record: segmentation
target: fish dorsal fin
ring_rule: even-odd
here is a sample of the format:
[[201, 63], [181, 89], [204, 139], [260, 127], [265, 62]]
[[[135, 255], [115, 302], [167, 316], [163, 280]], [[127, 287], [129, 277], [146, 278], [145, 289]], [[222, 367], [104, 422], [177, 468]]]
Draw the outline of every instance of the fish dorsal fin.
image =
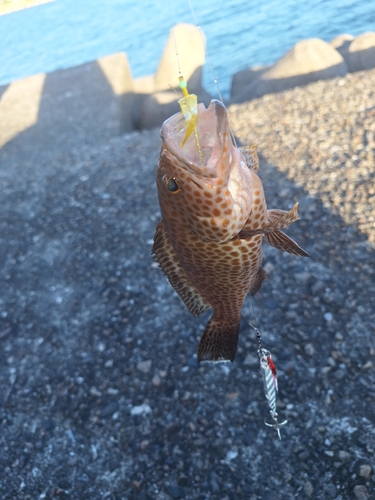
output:
[[259, 159], [256, 150], [256, 145], [253, 145], [249, 146], [244, 146], [239, 148], [240, 152], [242, 153], [245, 158], [246, 163], [248, 167], [256, 173], [258, 171], [259, 165]]
[[198, 316], [207, 310], [211, 307], [209, 303], [203, 299], [195, 287], [191, 284], [179, 262], [168, 236], [167, 230], [163, 221], [159, 221], [154, 237], [154, 243], [152, 253], [155, 257], [161, 268], [166, 275], [170, 284], [178, 294], [189, 310], [194, 316]]

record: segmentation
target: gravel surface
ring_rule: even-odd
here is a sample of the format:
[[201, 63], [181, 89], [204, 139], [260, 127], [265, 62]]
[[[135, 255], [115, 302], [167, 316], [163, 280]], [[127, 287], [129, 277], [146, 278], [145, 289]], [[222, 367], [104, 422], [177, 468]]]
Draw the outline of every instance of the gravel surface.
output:
[[257, 340], [246, 322], [253, 321], [250, 303], [245, 304], [237, 357], [233, 364], [197, 364], [195, 353], [209, 314], [194, 320], [150, 257], [154, 229], [159, 217], [154, 175], [161, 141], [157, 130], [133, 133], [96, 147], [39, 162], [0, 156], [0, 257], [2, 265], [0, 289], [0, 388], [0, 498], [5, 499], [157, 499], [215, 500], [375, 499], [375, 350], [374, 125], [375, 119], [374, 70], [269, 96], [231, 108], [234, 131], [243, 142], [257, 142], [261, 158], [260, 173], [270, 208], [287, 209], [300, 200], [300, 219], [287, 232], [312, 255], [310, 259], [296, 258], [264, 245], [264, 262], [269, 278], [255, 298], [256, 313], [266, 347], [271, 350], [279, 372], [279, 415], [289, 421], [282, 429], [282, 441], [263, 422], [269, 416], [256, 356]]

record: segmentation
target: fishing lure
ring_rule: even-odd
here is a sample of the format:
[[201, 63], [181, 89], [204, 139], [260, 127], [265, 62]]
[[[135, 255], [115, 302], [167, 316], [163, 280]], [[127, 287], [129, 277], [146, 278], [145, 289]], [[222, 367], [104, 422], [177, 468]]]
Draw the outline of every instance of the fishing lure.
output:
[[276, 367], [271, 358], [271, 352], [264, 348], [259, 330], [249, 323], [249, 324], [255, 331], [257, 336], [259, 348], [258, 349], [258, 354], [260, 361], [260, 368], [263, 381], [265, 397], [267, 399], [270, 410], [270, 414], [273, 420], [273, 423], [269, 423], [265, 421], [265, 425], [275, 428], [278, 434], [279, 439], [281, 439], [280, 427], [286, 424], [288, 420], [278, 423], [277, 402], [278, 384]]
[[265, 421], [265, 425], [275, 428], [278, 434], [279, 439], [281, 439], [280, 427], [286, 424], [287, 420], [279, 423], [277, 418], [278, 414], [276, 410], [276, 403], [278, 388], [276, 369], [275, 365], [271, 359], [271, 352], [263, 348], [258, 350], [258, 354], [260, 359], [260, 367], [263, 380], [265, 395], [270, 408], [270, 414], [274, 422], [275, 423], [269, 423]]
[[185, 136], [182, 142], [181, 146], [182, 148], [192, 133], [194, 132], [196, 143], [201, 164], [204, 164], [203, 153], [200, 145], [197, 127], [198, 99], [196, 94], [189, 94], [186, 81], [181, 74], [179, 77], [179, 86], [183, 93], [183, 97], [178, 101], [186, 123], [186, 129]]

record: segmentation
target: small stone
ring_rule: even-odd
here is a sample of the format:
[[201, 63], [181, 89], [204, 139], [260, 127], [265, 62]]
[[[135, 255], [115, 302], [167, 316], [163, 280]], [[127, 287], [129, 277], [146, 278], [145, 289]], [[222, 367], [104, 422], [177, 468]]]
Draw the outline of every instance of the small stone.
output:
[[113, 395], [117, 395], [119, 394], [119, 390], [115, 388], [108, 388], [106, 392], [108, 393], [106, 394]]
[[116, 401], [107, 405], [107, 406], [103, 408], [100, 414], [101, 419], [102, 418], [105, 418], [110, 416], [114, 414], [119, 409], [119, 405]]
[[112, 359], [110, 359], [106, 361], [104, 365], [106, 369], [107, 368], [112, 368], [114, 363], [114, 360]]
[[334, 456], [334, 452], [330, 450], [327, 450], [323, 452], [328, 456], [332, 458]]
[[328, 322], [332, 321], [333, 320], [333, 316], [332, 313], [328, 312], [326, 313], [324, 313], [324, 319]]
[[344, 378], [345, 378], [346, 374], [346, 371], [344, 370], [339, 369], [337, 370], [333, 373], [334, 377], [338, 380], [340, 380]]
[[98, 397], [99, 397], [103, 394], [94, 386], [92, 386], [89, 391], [91, 396]]
[[226, 455], [226, 460], [229, 461], [234, 460], [238, 455], [238, 451], [235, 449], [231, 450], [229, 450]]
[[177, 485], [170, 485], [166, 487], [166, 489], [167, 493], [174, 499], [178, 499], [183, 498], [185, 497], [185, 493], [184, 488], [181, 487]]
[[325, 405], [329, 405], [332, 404], [332, 399], [330, 395], [331, 394], [327, 394], [324, 400]]
[[344, 463], [345, 462], [349, 461], [350, 457], [350, 453], [346, 452], [348, 451], [340, 450], [338, 453], [338, 457], [340, 461]]
[[300, 460], [303, 461], [307, 460], [309, 458], [310, 454], [311, 453], [307, 450], [302, 451], [299, 455], [298, 454]]
[[304, 349], [307, 356], [313, 356], [315, 352], [315, 348], [314, 347], [311, 343], [307, 343], [309, 344], [306, 344]]
[[370, 369], [373, 367], [373, 362], [370, 360], [368, 361], [363, 365], [361, 369], [362, 371]]
[[366, 479], [370, 476], [371, 470], [372, 470], [370, 465], [366, 464], [361, 464], [359, 470], [359, 476], [360, 476]]
[[93, 444], [91, 444], [91, 448], [90, 448], [93, 460], [96, 460], [98, 456], [97, 449], [95, 445]]
[[244, 363], [245, 366], [257, 366], [259, 362], [256, 356], [255, 356], [250, 353], [248, 353], [245, 358]]
[[99, 342], [97, 346], [97, 350], [100, 352], [104, 352], [104, 351], [106, 347], [104, 343], [103, 342]]
[[133, 483], [132, 484], [136, 491], [139, 492], [141, 491], [142, 482], [141, 481], [137, 481], [135, 480], [131, 482]]
[[314, 489], [310, 481], [306, 481], [303, 487], [304, 492], [307, 497], [311, 497], [312, 493], [313, 493]]
[[152, 411], [151, 406], [146, 403], [144, 403], [144, 404], [136, 406], [133, 406], [130, 411], [130, 412], [132, 416], [142, 415], [146, 415], [151, 413]]
[[161, 383], [161, 378], [157, 375], [155, 375], [152, 380], [152, 385], [156, 387], [159, 387]]
[[213, 470], [209, 475], [209, 480], [210, 488], [213, 493], [220, 491], [220, 486], [218, 480], [219, 482], [219, 477]]
[[136, 366], [137, 370], [138, 370], [143, 373], [147, 373], [150, 371], [152, 363], [152, 360], [144, 360], [146, 361], [139, 362]]
[[305, 283], [310, 279], [311, 275], [311, 274], [305, 271], [298, 273], [295, 274], [295, 279], [300, 282]]
[[330, 355], [327, 359], [327, 364], [332, 367], [336, 367], [336, 363], [335, 359], [331, 356]]
[[358, 500], [367, 500], [369, 497], [368, 489], [363, 485], [356, 485], [353, 490], [355, 497]]
[[147, 449], [150, 443], [149, 440], [143, 440], [140, 444], [140, 449], [143, 450]]
[[324, 366], [321, 370], [322, 374], [325, 375], [332, 370], [332, 367], [328, 366]]
[[269, 274], [273, 271], [274, 267], [274, 266], [271, 262], [267, 262], [263, 267], [267, 274]]
[[324, 487], [324, 491], [332, 498], [335, 498], [337, 494], [336, 487], [334, 484], [330, 483]]
[[293, 310], [290, 310], [285, 313], [285, 317], [288, 319], [293, 319], [297, 317], [297, 312]]
[[170, 500], [171, 498], [170, 496], [163, 492], [159, 493], [156, 497], [156, 500]]

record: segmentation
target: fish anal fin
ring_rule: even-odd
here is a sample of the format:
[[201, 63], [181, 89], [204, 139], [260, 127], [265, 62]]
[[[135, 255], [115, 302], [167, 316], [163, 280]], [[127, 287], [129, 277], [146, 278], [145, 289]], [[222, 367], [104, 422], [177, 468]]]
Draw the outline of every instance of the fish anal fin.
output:
[[266, 271], [262, 268], [260, 268], [254, 280], [249, 289], [249, 293], [252, 297], [253, 296], [259, 291], [262, 285], [263, 281], [268, 280], [268, 277]]
[[237, 350], [240, 322], [232, 324], [215, 320], [213, 316], [208, 323], [200, 341], [198, 352], [198, 362], [205, 361], [219, 361], [228, 360], [233, 361]]
[[194, 316], [198, 316], [210, 308], [210, 304], [204, 300], [195, 287], [189, 281], [178, 259], [170, 241], [168, 235], [164, 222], [160, 221], [156, 228], [152, 253], [163, 271], [166, 275], [170, 284], [174, 289], [189, 310]]
[[240, 152], [242, 153], [245, 158], [246, 163], [248, 167], [256, 173], [258, 171], [259, 165], [259, 159], [256, 150], [256, 145], [252, 145], [248, 146], [243, 146], [239, 148]]
[[265, 240], [272, 246], [277, 249], [294, 255], [305, 257], [309, 257], [309, 254], [304, 250], [292, 239], [281, 231], [277, 230], [276, 231], [268, 233], [264, 235]]

